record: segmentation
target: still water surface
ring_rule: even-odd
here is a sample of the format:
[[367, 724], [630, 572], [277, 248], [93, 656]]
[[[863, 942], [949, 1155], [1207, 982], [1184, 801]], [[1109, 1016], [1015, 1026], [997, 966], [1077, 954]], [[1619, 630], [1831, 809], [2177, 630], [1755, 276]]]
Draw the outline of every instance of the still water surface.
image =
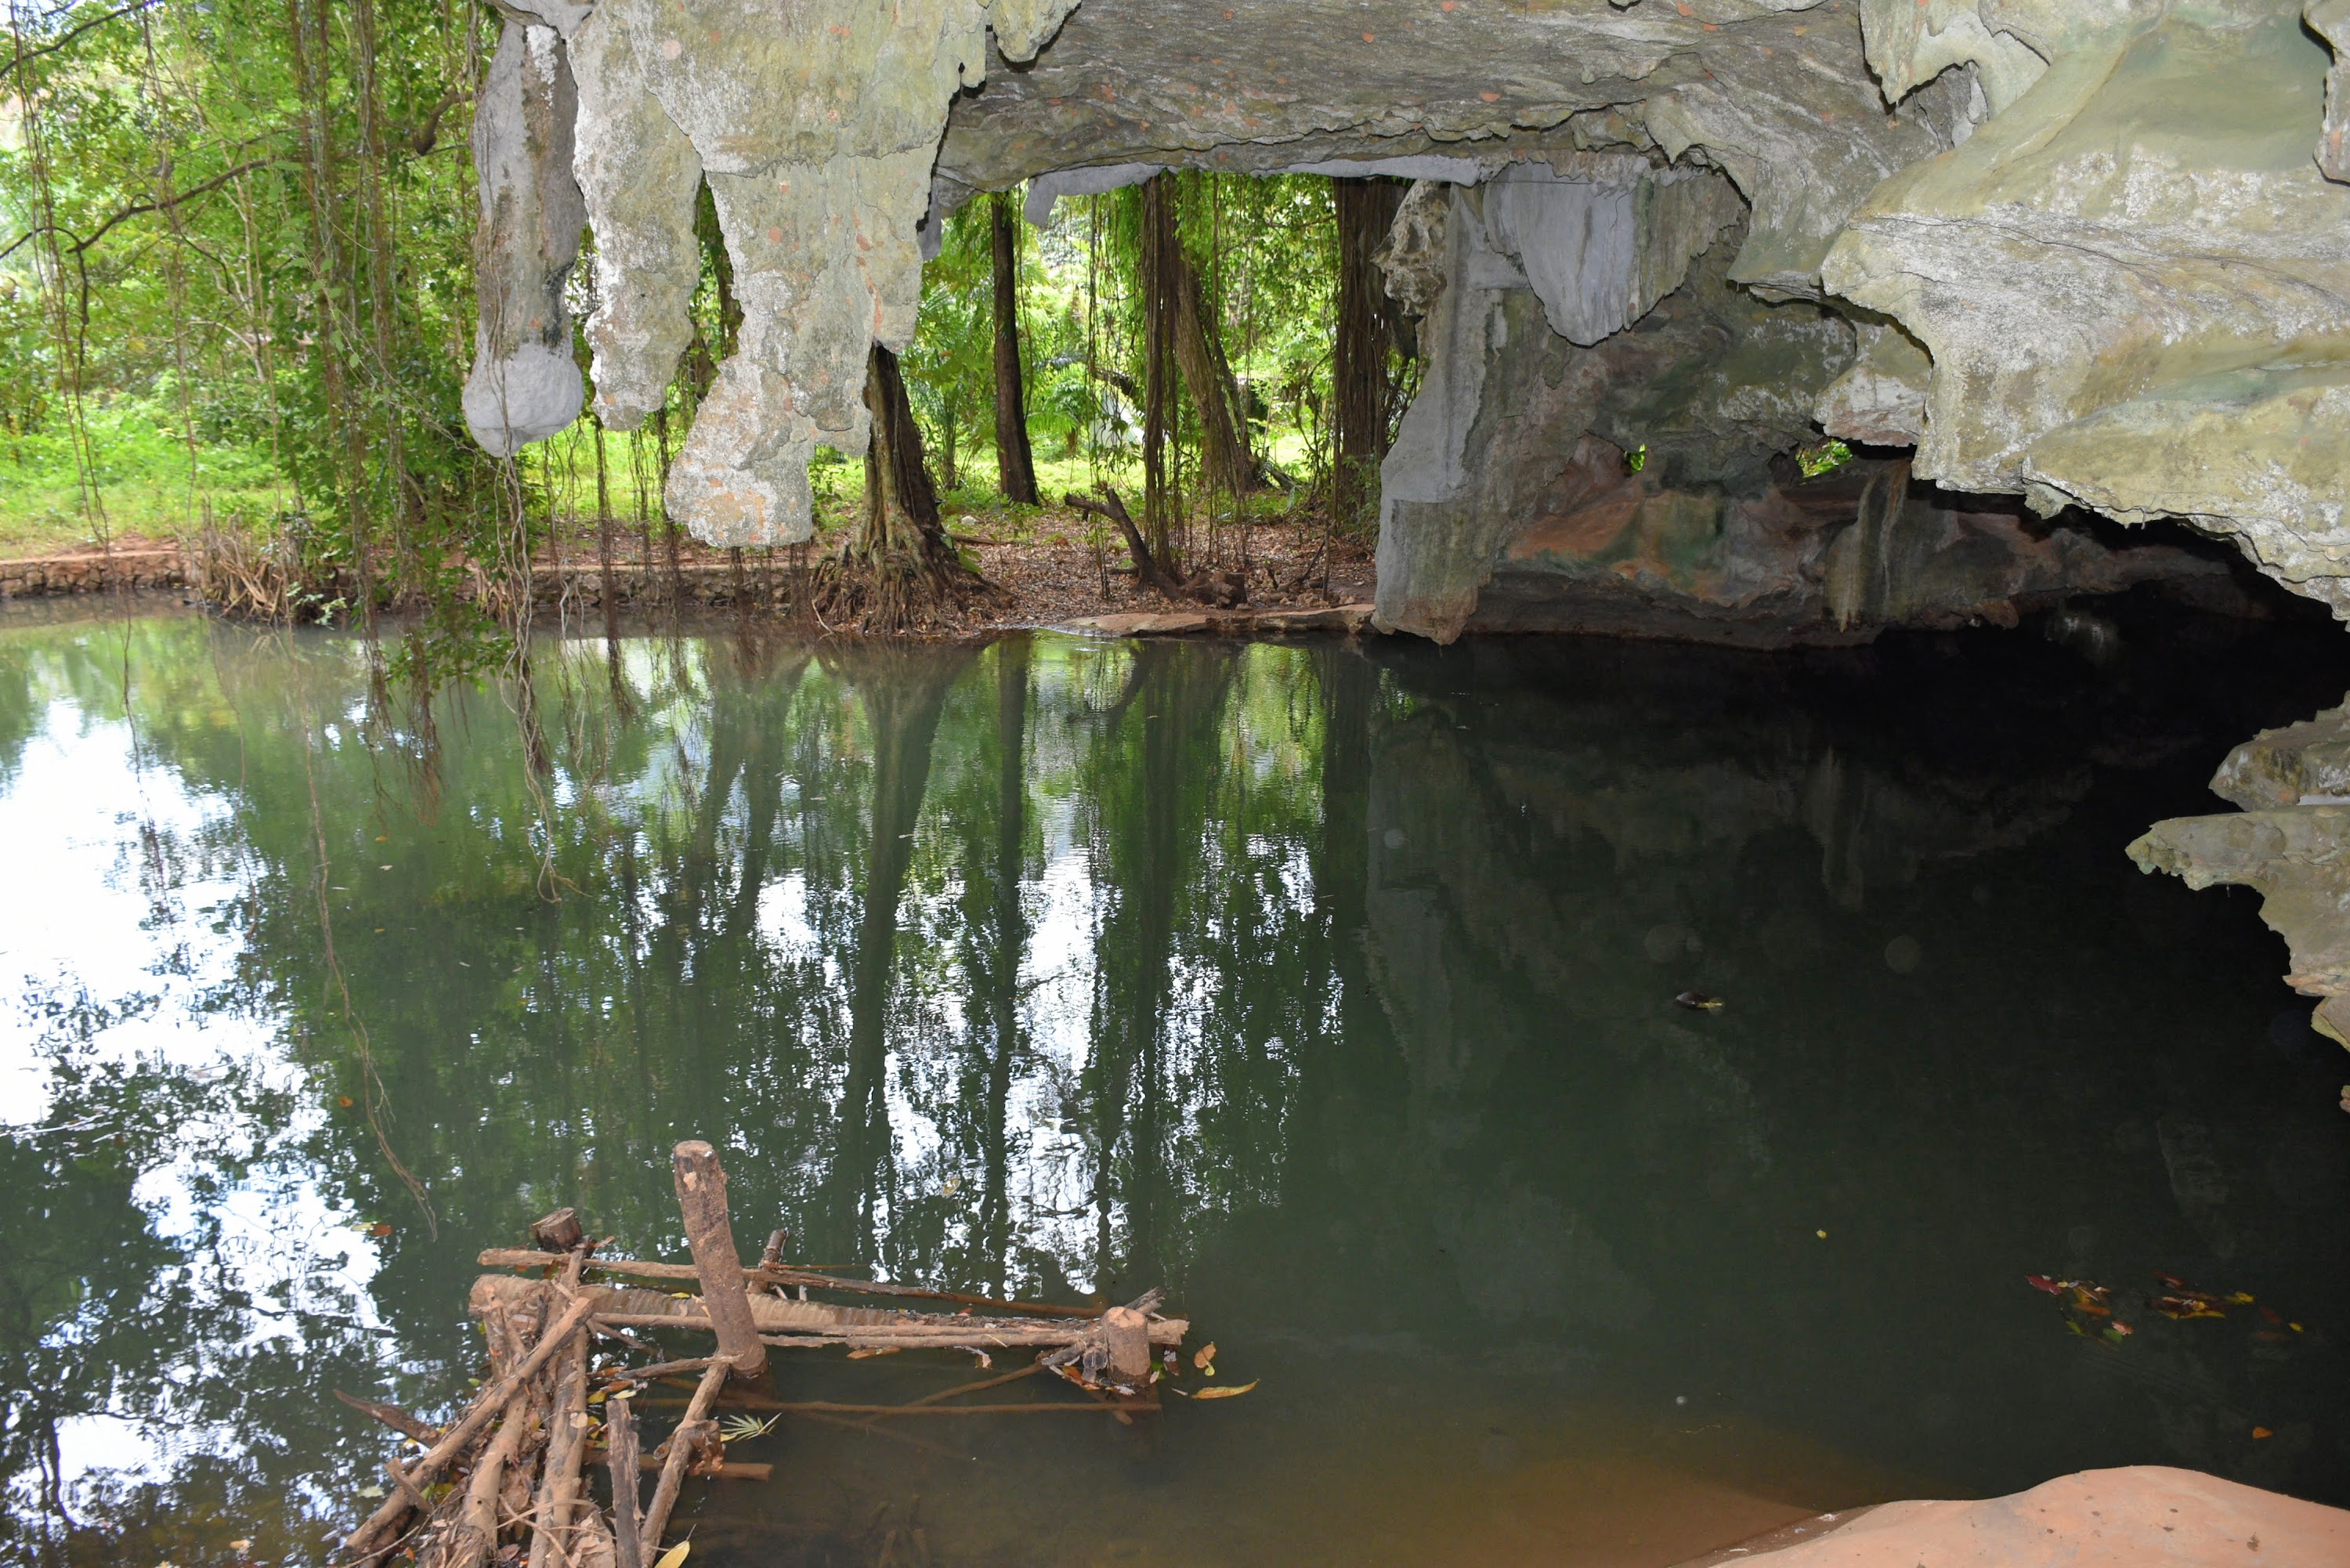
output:
[[[639, 1255], [681, 1256], [665, 1150], [687, 1135], [723, 1145], [743, 1244], [786, 1225], [798, 1258], [967, 1289], [1076, 1301], [1163, 1285], [1248, 1394], [1126, 1432], [1092, 1420], [939, 1420], [889, 1438], [790, 1422], [741, 1450], [777, 1478], [689, 1497], [700, 1563], [1670, 1563], [1816, 1511], [1907, 1495], [1993, 1493], [2087, 1465], [2173, 1462], [2350, 1504], [2350, 1122], [2334, 1106], [2344, 1057], [2308, 1032], [2252, 898], [2137, 876], [2120, 848], [2155, 816], [2214, 808], [2202, 781], [2236, 740], [2338, 699], [2349, 672], [2334, 636], [2158, 618], [2105, 670], [2022, 633], [1899, 640], [1859, 655], [1767, 658], [1597, 643], [1145, 645], [1014, 638], [983, 648], [810, 648], [716, 630], [540, 649], [546, 772], [534, 773], [508, 692], [371, 703], [363, 649], [329, 635], [265, 636], [173, 615], [0, 615], [0, 1469], [8, 1558], [134, 1567], [314, 1561], [388, 1448], [329, 1388], [445, 1412], [478, 1367], [463, 1307], [474, 1252], [564, 1202]], [[2279, 1309], [2178, 1324], [2128, 1304], [2124, 1345], [2077, 1335], [2025, 1274], [2102, 1280], [2126, 1303], [2162, 1271]], [[784, 1366], [785, 1395], [896, 1400], [960, 1379], [951, 1358], [842, 1361]]]

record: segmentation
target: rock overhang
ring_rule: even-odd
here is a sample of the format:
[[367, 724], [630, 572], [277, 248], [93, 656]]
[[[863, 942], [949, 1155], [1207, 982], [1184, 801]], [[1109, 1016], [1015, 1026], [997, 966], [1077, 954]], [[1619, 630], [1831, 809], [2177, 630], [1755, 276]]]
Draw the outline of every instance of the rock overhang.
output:
[[[717, 0], [605, 0], [535, 16], [566, 36], [580, 81], [577, 165], [598, 245], [598, 315], [590, 324], [599, 410], [622, 425], [654, 405], [685, 344], [693, 185], [710, 180], [743, 293], [746, 326], [671, 479], [671, 506], [694, 532], [720, 543], [776, 543], [806, 536], [806, 453], [861, 440], [863, 355], [911, 333], [923, 221], [969, 192], [1128, 165], [1257, 172], [1377, 164], [1505, 191], [1521, 179], [1593, 186], [1597, 164], [1637, 167], [1662, 184], [1719, 175], [1744, 207], [1728, 280], [1762, 300], [1815, 301], [1852, 336], [1848, 362], [1812, 412], [1877, 437], [1916, 441], [1918, 474], [1959, 487], [2091, 505], [2127, 520], [2185, 514], [2312, 596], [2340, 603], [2340, 398], [2292, 387], [2263, 403], [2213, 379], [2286, 375], [2332, 386], [2350, 352], [2350, 187], [2338, 184], [2342, 75], [2328, 47], [2350, 25], [2334, 0], [911, 0], [893, 7]], [[1557, 253], [1565, 228], [1590, 239], [1596, 203], [1580, 225], [1533, 224], [1538, 254], [1513, 257], [1571, 337], [1595, 330], [1568, 296], [1622, 316], [1621, 256]]]

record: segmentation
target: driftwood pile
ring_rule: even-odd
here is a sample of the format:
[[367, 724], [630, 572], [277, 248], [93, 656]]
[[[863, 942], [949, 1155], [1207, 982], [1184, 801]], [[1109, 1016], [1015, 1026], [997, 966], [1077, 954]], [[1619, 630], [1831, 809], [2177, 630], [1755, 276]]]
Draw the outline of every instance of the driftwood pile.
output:
[[[711, 1145], [689, 1140], [672, 1153], [676, 1189], [694, 1262], [677, 1265], [601, 1256], [568, 1208], [531, 1226], [536, 1250], [490, 1250], [477, 1261], [494, 1272], [477, 1280], [469, 1303], [487, 1339], [491, 1373], [463, 1416], [439, 1430], [390, 1406], [340, 1396], [410, 1437], [421, 1456], [388, 1464], [382, 1503], [345, 1541], [348, 1568], [413, 1560], [423, 1568], [482, 1568], [490, 1562], [526, 1568], [656, 1568], [671, 1514], [688, 1477], [768, 1479], [769, 1466], [728, 1462], [714, 1409], [729, 1407], [858, 1426], [894, 1417], [1107, 1412], [1124, 1423], [1157, 1407], [1154, 1358], [1172, 1359], [1189, 1324], [1157, 1314], [1158, 1292], [1125, 1307], [1079, 1308], [999, 1301], [899, 1284], [851, 1281], [781, 1262], [785, 1233], [775, 1232], [758, 1266], [743, 1268], [732, 1238], [723, 1171]], [[970, 1353], [985, 1367], [998, 1350], [1034, 1350], [1036, 1359], [1020, 1368], [895, 1406], [775, 1399], [766, 1363], [769, 1348], [835, 1347], [860, 1355], [939, 1347]], [[650, 1454], [641, 1449], [633, 1394], [646, 1384], [694, 1378], [681, 1418]], [[1087, 1391], [1088, 1400], [971, 1405], [948, 1401], [1048, 1370]], [[715, 1354], [629, 1366], [624, 1357], [591, 1365], [591, 1346], [600, 1341], [654, 1357], [662, 1354], [640, 1336], [666, 1329], [715, 1335]], [[942, 1303], [952, 1311], [878, 1309], [809, 1300], [810, 1291]], [[608, 1508], [595, 1497], [598, 1471], [608, 1480]], [[643, 1475], [655, 1476], [650, 1500], [643, 1499]]]

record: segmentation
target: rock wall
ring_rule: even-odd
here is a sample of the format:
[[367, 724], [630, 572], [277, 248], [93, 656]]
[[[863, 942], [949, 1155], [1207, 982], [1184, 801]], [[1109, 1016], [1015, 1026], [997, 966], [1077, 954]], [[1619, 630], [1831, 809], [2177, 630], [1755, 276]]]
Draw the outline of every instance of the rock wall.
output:
[[[2128, 522], [2177, 514], [2237, 543], [2268, 575], [2350, 614], [2350, 538], [2341, 514], [2350, 456], [2350, 195], [2321, 165], [2320, 131], [2328, 135], [2328, 50], [2294, 5], [2263, 0], [2118, 4], [2118, 0], [1866, 0], [1863, 15], [1888, 96], [1957, 63], [2007, 99], [1966, 144], [1889, 178], [1850, 216], [1822, 272], [1838, 296], [1896, 319], [1930, 355], [1917, 472], [1952, 487], [2022, 493], [2044, 513], [2079, 503]], [[2340, 5], [2312, 5], [2314, 24], [2339, 27]]]
[[1991, 498], [1958, 499], [1913, 482], [1907, 461], [1869, 459], [1807, 482], [1782, 454], [1814, 437], [1812, 409], [1868, 358], [1852, 322], [1810, 301], [1767, 303], [1729, 279], [1742, 210], [1723, 181], [1708, 178], [1723, 200], [1655, 208], [1607, 268], [1587, 264], [1578, 275], [1584, 291], [1624, 299], [1609, 283], [1642, 275], [1670, 292], [1632, 301], [1636, 328], [1592, 335], [1588, 347], [1556, 330], [1562, 310], [1503, 226], [1486, 220], [1510, 188], [1419, 187], [1385, 257], [1399, 295], [1423, 305], [1430, 369], [1384, 469], [1378, 596], [1380, 626], [1449, 642], [1465, 631], [1600, 632], [1776, 647], [1866, 640], [1888, 626], [2014, 625], [2022, 611], [2076, 594], [2112, 592], [2151, 579], [2225, 581], [2223, 566], [2168, 546], [2111, 547], [2078, 524], [2051, 527]]

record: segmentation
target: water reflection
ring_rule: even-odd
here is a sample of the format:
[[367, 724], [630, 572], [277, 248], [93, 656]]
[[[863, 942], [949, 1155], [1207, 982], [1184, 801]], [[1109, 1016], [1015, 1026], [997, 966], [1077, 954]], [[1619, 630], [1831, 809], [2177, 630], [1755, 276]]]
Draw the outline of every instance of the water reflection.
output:
[[[2118, 673], [2095, 674], [2036, 640], [1918, 640], [1864, 656], [1774, 659], [1590, 645], [1426, 649], [1004, 640], [984, 648], [803, 647], [740, 631], [562, 648], [538, 671], [552, 772], [537, 776], [499, 693], [465, 691], [422, 713], [369, 688], [354, 647], [161, 618], [0, 628], [0, 827], [24, 872], [0, 920], [12, 1086], [0, 1290], [10, 1553], [76, 1562], [309, 1561], [382, 1443], [324, 1397], [335, 1386], [437, 1408], [473, 1369], [462, 1308], [474, 1252], [565, 1201], [635, 1251], [679, 1250], [663, 1151], [679, 1136], [722, 1139], [745, 1239], [784, 1224], [801, 1257], [991, 1292], [1076, 1298], [1167, 1284], [1260, 1393], [1169, 1419], [1147, 1459], [1089, 1433], [941, 1434], [927, 1449], [780, 1432], [775, 1490], [708, 1499], [705, 1543], [760, 1561], [872, 1561], [886, 1516], [951, 1561], [1673, 1561], [1807, 1511], [1909, 1490], [2000, 1490], [2084, 1465], [2159, 1459], [2343, 1501], [2345, 1373], [2326, 1326], [2350, 1297], [2335, 1227], [2350, 1160], [2324, 1055], [2278, 1050], [2275, 956], [2246, 904], [2135, 877], [2117, 847], [2147, 820], [2192, 805], [2210, 761], [2252, 727], [2337, 696], [2324, 657], [2196, 644], [2191, 626]], [[2158, 1266], [2286, 1303], [2318, 1331], [2282, 1348], [2219, 1324], [2148, 1324], [2126, 1355], [2066, 1337], [2023, 1272], [2133, 1279]], [[824, 1366], [786, 1374], [864, 1396], [920, 1368]], [[1685, 988], [1729, 998], [1718, 1015], [1674, 1009]]]

